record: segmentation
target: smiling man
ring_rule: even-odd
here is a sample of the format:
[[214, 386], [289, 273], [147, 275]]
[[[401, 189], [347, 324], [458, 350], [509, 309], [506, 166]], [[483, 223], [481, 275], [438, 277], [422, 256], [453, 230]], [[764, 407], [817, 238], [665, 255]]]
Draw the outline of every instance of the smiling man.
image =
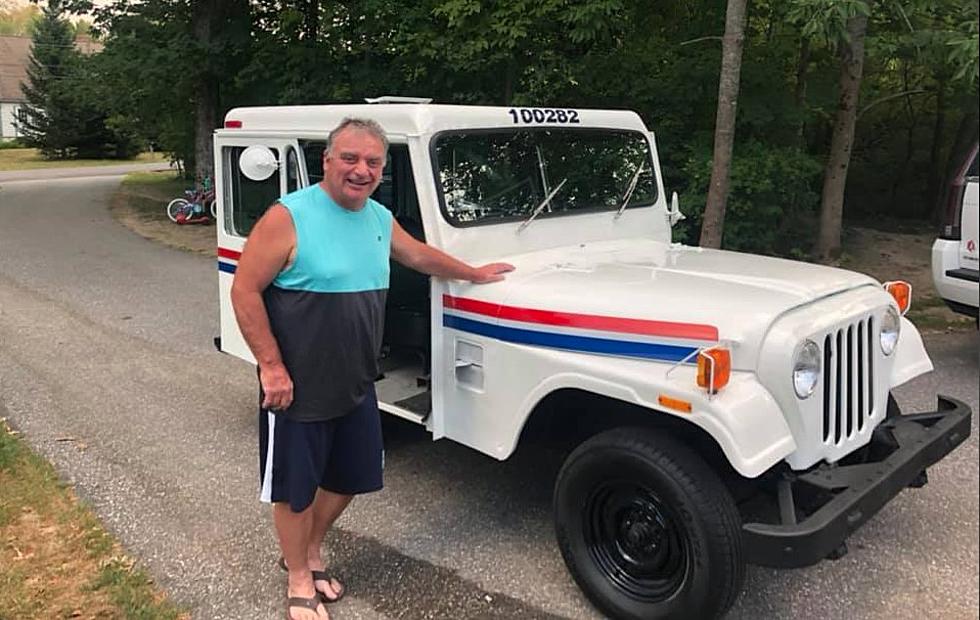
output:
[[282, 554], [281, 566], [288, 571], [287, 616], [296, 620], [328, 618], [324, 604], [340, 599], [344, 586], [326, 572], [321, 553], [325, 533], [355, 495], [382, 488], [382, 443], [379, 414], [373, 386], [382, 339], [390, 257], [411, 268], [433, 276], [485, 283], [500, 281], [513, 266], [500, 262], [475, 268], [409, 236], [384, 206], [370, 198], [380, 183], [389, 144], [382, 128], [373, 120], [345, 119], [329, 136], [323, 158], [323, 182], [284, 196], [258, 220], [244, 249], [234, 279], [231, 297], [239, 327], [258, 364], [260, 391], [259, 417], [261, 500], [273, 503], [273, 517]]

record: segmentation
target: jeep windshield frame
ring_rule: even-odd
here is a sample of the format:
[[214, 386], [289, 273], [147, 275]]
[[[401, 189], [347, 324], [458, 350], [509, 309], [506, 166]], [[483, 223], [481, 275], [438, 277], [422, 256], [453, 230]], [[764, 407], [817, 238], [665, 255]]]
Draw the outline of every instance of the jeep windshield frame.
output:
[[[652, 206], [659, 199], [659, 191], [649, 139], [643, 132], [630, 129], [591, 127], [534, 127], [477, 128], [443, 131], [433, 135], [429, 147], [441, 214], [455, 228], [525, 221], [558, 183], [567, 178], [565, 185], [537, 219], [605, 212], [614, 215], [628, 198], [627, 209]], [[628, 197], [629, 187], [635, 175], [638, 181]]]

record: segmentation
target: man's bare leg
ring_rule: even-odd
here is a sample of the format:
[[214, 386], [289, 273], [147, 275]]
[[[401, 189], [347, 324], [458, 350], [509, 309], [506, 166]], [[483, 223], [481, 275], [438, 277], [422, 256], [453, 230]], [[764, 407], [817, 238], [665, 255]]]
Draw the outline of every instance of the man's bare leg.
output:
[[[315, 598], [317, 594], [310, 571], [306, 564], [306, 557], [312, 531], [314, 510], [312, 505], [299, 513], [293, 512], [288, 503], [276, 503], [273, 507], [273, 518], [279, 541], [281, 551], [288, 570], [287, 597]], [[316, 611], [295, 607], [287, 609], [290, 618], [296, 620], [329, 620], [325, 607], [321, 604]]]
[[[317, 490], [313, 505], [313, 515], [311, 533], [307, 550], [307, 564], [310, 570], [322, 571], [326, 568], [322, 558], [322, 544], [327, 531], [349, 504], [353, 496], [340, 494], [322, 489]], [[325, 594], [328, 599], [336, 599], [343, 591], [343, 585], [335, 579], [329, 581], [320, 581], [316, 582], [317, 589]]]

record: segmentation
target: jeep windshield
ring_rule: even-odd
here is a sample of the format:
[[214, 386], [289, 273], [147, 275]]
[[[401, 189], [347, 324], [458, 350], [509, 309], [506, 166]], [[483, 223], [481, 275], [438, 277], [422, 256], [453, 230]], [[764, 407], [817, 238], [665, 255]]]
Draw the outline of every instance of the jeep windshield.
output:
[[460, 226], [528, 220], [551, 195], [538, 219], [587, 212], [610, 211], [611, 217], [621, 209], [648, 206], [657, 199], [657, 187], [648, 140], [641, 132], [604, 129], [523, 128], [517, 129], [454, 131], [438, 135], [434, 141], [433, 152], [444, 214], [452, 224]]

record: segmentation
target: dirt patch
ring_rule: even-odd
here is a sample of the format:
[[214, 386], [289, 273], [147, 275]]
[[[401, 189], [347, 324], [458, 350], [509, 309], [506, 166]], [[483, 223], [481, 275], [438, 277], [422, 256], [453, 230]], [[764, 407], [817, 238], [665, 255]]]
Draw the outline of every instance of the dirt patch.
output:
[[0, 418], [0, 618], [142, 618], [146, 620], [185, 620], [189, 616], [169, 603], [145, 573], [139, 570], [102, 526], [91, 511], [78, 500], [72, 489], [59, 480], [53, 468], [25, 445], [4, 418]]
[[923, 226], [926, 230], [914, 232], [881, 231], [863, 227], [850, 227], [845, 230], [843, 242], [844, 252], [840, 261], [840, 267], [867, 274], [882, 282], [893, 280], [904, 280], [912, 284], [912, 306], [907, 316], [923, 332], [970, 330], [977, 329], [974, 319], [952, 312], [938, 295], [933, 285], [931, 269], [931, 248], [936, 236], [935, 231]]
[[206, 224], [178, 225], [169, 220], [164, 209], [171, 199], [181, 195], [183, 183], [175, 178], [172, 173], [164, 172], [157, 175], [151, 174], [132, 175], [126, 179], [111, 199], [110, 212], [115, 219], [137, 234], [147, 239], [181, 250], [209, 256], [215, 256], [217, 240], [214, 222]]

